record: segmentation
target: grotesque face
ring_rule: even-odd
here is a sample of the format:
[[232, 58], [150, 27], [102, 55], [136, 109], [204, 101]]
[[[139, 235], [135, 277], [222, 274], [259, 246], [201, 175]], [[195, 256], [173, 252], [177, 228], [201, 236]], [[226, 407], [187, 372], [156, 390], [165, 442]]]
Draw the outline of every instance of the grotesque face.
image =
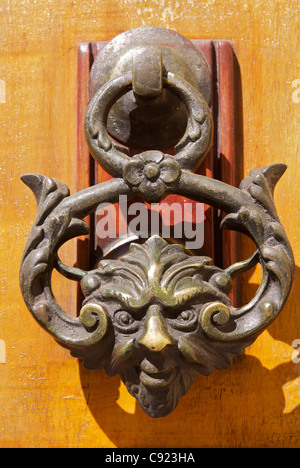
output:
[[219, 300], [226, 304], [231, 304], [226, 293], [230, 286], [230, 280], [223, 271], [211, 265], [211, 260], [207, 257], [190, 257], [181, 246], [168, 244], [158, 236], [154, 236], [142, 245], [131, 244], [129, 252], [118, 260], [106, 260], [101, 262], [98, 269], [89, 273], [81, 283], [86, 295], [85, 304], [98, 304], [103, 307], [110, 323], [110, 329], [107, 333], [111, 337], [109, 355], [103, 358], [103, 364], [108, 374], [113, 375], [118, 373], [129, 391], [137, 400], [146, 413], [153, 417], [160, 417], [169, 414], [176, 406], [180, 397], [189, 389], [197, 373], [207, 375], [216, 367], [223, 368], [230, 365], [230, 359], [217, 344], [213, 346], [201, 328], [200, 319], [203, 309], [209, 303]]

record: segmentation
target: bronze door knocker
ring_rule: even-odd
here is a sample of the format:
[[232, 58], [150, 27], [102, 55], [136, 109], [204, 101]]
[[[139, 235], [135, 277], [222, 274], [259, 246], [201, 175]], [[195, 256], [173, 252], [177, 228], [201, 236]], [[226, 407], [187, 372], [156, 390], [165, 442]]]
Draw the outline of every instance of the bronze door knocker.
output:
[[[290, 291], [294, 267], [292, 252], [285, 232], [278, 218], [273, 199], [273, 189], [287, 167], [283, 164], [273, 164], [253, 171], [237, 187], [194, 173], [210, 148], [213, 132], [213, 121], [208, 103], [209, 93], [206, 82], [206, 64], [190, 44], [188, 54], [197, 54], [199, 78], [192, 76], [189, 81], [184, 64], [175, 72], [174, 46], [176, 58], [181, 52], [181, 44], [189, 41], [176, 33], [158, 28], [142, 28], [119, 35], [107, 46], [123, 57], [114, 76], [107, 80], [100, 76], [99, 85], [88, 107], [85, 122], [86, 141], [95, 160], [114, 178], [71, 195], [66, 185], [56, 179], [37, 174], [26, 174], [21, 179], [34, 192], [37, 202], [37, 215], [24, 251], [20, 272], [20, 285], [26, 305], [40, 325], [90, 369], [104, 368], [108, 375], [119, 374], [128, 389], [150, 417], [162, 417], [174, 410], [181, 396], [186, 393], [198, 373], [208, 375], [215, 369], [224, 369], [231, 365], [233, 356], [241, 354], [277, 316], [284, 305]], [[256, 251], [249, 259], [234, 264], [225, 269], [215, 266], [211, 257], [190, 255], [180, 243], [170, 243], [158, 235], [151, 236], [144, 243], [132, 242], [125, 253], [116, 259], [102, 258], [90, 272], [65, 265], [59, 260], [58, 249], [69, 240], [89, 231], [83, 219], [96, 210], [100, 203], [117, 203], [121, 195], [155, 204], [171, 193], [217, 207], [226, 213], [221, 227], [244, 233], [256, 243]], [[166, 99], [168, 109], [172, 109], [169, 124], [163, 116], [165, 130], [161, 137], [156, 127], [151, 135], [141, 132], [138, 123], [133, 139], [142, 135], [145, 150], [131, 157], [124, 146], [116, 142], [116, 133], [121, 141], [128, 141], [128, 102], [133, 96], [146, 108], [148, 100]], [[53, 269], [80, 283], [85, 296], [78, 319], [68, 315], [58, 303], [52, 293], [51, 276]], [[242, 307], [234, 307], [229, 297], [234, 277], [258, 264], [263, 268], [261, 284], [251, 301]], [[174, 125], [181, 128], [183, 120], [185, 129], [175, 148], [175, 154], [166, 154], [156, 149], [159, 138], [164, 138], [163, 145], [170, 144], [173, 134], [167, 130]], [[166, 37], [170, 43], [169, 47], [157, 45]], [[127, 46], [127, 57], [120, 52]]]

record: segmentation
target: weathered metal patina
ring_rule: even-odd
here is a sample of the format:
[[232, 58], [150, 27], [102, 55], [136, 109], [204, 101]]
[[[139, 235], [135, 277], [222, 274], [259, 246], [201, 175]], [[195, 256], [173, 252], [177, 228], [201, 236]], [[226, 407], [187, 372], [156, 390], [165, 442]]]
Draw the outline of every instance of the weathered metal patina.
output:
[[[113, 179], [71, 195], [66, 185], [55, 179], [36, 174], [23, 175], [22, 179], [34, 192], [37, 202], [37, 215], [24, 252], [20, 273], [21, 289], [27, 306], [40, 325], [90, 369], [104, 368], [109, 375], [119, 374], [130, 392], [149, 416], [158, 418], [167, 415], [176, 407], [180, 397], [186, 393], [198, 373], [208, 375], [215, 369], [224, 369], [231, 365], [233, 356], [241, 353], [278, 315], [288, 296], [292, 281], [294, 268], [292, 252], [284, 230], [278, 218], [273, 199], [273, 189], [287, 167], [283, 164], [275, 164], [252, 171], [239, 188], [193, 173], [205, 156], [211, 144], [213, 129], [209, 106], [201, 93], [184, 79], [169, 71], [164, 62], [164, 53], [152, 44], [145, 54], [148, 65], [134, 52], [134, 67], [103, 84], [95, 92], [87, 111], [85, 126], [87, 142], [94, 157]], [[101, 202], [117, 203], [121, 195], [154, 203], [163, 199], [169, 193], [181, 195], [217, 207], [227, 213], [221, 227], [246, 233], [255, 243], [257, 250], [249, 259], [222, 269], [214, 265], [212, 258], [189, 255], [181, 245], [168, 242], [157, 235], [151, 237], [142, 244], [132, 242], [127, 252], [117, 259], [101, 259], [96, 268], [89, 271], [63, 265], [58, 256], [58, 249], [70, 239], [89, 232], [84, 220]], [[175, 155], [147, 148], [133, 157], [111, 138], [106, 125], [109, 112], [118, 99], [133, 90], [143, 99], [155, 99], [166, 89], [177, 95], [186, 110], [186, 128], [177, 145]], [[79, 317], [73, 318], [63, 310], [54, 297], [51, 286], [51, 276], [53, 269], [80, 283], [85, 296]], [[257, 264], [261, 265], [263, 273], [260, 287], [249, 303], [241, 307], [234, 307], [229, 297], [234, 277]], [[149, 66], [155, 70], [147, 82], [143, 68]], [[142, 28], [145, 37], [147, 28]], [[112, 119], [117, 119], [115, 110]]]

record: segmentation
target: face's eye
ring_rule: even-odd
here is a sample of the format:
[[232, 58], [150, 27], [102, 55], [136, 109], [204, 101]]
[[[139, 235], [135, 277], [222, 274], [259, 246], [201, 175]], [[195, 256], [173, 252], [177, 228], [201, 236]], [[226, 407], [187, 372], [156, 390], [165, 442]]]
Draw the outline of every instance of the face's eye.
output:
[[196, 329], [197, 325], [198, 317], [198, 313], [196, 309], [192, 308], [181, 311], [179, 314], [176, 318], [172, 320], [172, 326], [178, 329], [186, 331], [191, 331], [195, 329]]
[[118, 310], [120, 311], [115, 312], [114, 319], [115, 326], [121, 331], [131, 333], [137, 330], [138, 328], [138, 323], [132, 316], [128, 311], [122, 310]]
[[192, 310], [186, 310], [182, 312], [181, 313], [178, 317], [178, 321], [179, 320], [186, 323], [190, 321], [194, 316], [194, 314]]

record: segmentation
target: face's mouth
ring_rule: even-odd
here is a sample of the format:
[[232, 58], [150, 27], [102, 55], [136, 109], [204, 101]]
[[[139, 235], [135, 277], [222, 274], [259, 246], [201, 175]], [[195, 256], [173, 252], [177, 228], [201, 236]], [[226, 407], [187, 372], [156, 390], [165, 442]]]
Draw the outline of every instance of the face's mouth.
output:
[[162, 372], [151, 372], [142, 370], [139, 377], [140, 377], [140, 381], [145, 387], [152, 388], [162, 388], [170, 384], [174, 377], [176, 372], [175, 368]]

